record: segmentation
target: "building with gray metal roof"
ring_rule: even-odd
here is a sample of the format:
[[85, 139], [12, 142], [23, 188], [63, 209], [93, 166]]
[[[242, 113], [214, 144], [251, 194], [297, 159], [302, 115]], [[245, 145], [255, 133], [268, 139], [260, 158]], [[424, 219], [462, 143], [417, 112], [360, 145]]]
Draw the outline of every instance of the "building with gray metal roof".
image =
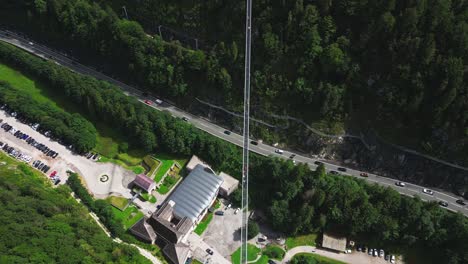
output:
[[167, 201], [175, 201], [174, 214], [180, 218], [186, 217], [192, 220], [194, 223], [198, 222], [199, 218], [212, 203], [217, 196], [219, 188], [223, 182], [223, 178], [215, 174], [210, 168], [200, 165], [196, 165], [194, 169], [190, 173], [167, 199]]

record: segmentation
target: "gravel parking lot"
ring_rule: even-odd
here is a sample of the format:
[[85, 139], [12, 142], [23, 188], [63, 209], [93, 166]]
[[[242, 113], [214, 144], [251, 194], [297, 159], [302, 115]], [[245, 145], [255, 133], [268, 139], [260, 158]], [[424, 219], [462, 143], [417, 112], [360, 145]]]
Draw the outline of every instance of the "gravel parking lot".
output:
[[[14, 118], [6, 114], [5, 111], [0, 111], [0, 119], [18, 129], [32, 137], [37, 141], [45, 145], [60, 154], [54, 159], [47, 156], [39, 150], [32, 146], [27, 144], [27, 142], [18, 138], [2, 129], [0, 129], [0, 141], [1, 141], [31, 156], [32, 160], [29, 164], [31, 165], [32, 161], [39, 159], [51, 167], [48, 174], [56, 170], [62, 181], [62, 185], [67, 179], [66, 171], [70, 169], [80, 174], [85, 179], [88, 189], [98, 198], [104, 198], [113, 193], [120, 194], [125, 197], [131, 197], [130, 190], [126, 187], [135, 177], [134, 173], [112, 163], [100, 163], [87, 159], [84, 157], [73, 153], [64, 146], [54, 141], [34, 130], [29, 126], [20, 122]], [[109, 179], [105, 182], [100, 181], [101, 175], [108, 175]]]

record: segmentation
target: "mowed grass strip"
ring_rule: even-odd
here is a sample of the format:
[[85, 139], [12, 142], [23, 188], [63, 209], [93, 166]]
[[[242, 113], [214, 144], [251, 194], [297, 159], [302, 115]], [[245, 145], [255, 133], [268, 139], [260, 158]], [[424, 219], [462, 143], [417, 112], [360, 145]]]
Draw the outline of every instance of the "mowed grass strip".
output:
[[209, 224], [212, 220], [213, 216], [213, 213], [207, 213], [207, 214], [197, 226], [194, 231], [196, 234], [200, 235], [205, 231]]
[[304, 235], [293, 237], [289, 237], [286, 239], [286, 243], [287, 249], [291, 249], [298, 246], [308, 245], [309, 246], [315, 246], [315, 242], [317, 238], [317, 234], [307, 234], [309, 235]]
[[160, 182], [163, 177], [168, 171], [172, 166], [174, 163], [174, 161], [172, 160], [161, 160], [162, 164], [161, 165], [156, 173], [156, 174], [154, 179], [156, 183]]
[[308, 261], [303, 263], [311, 263], [330, 264], [346, 264], [348, 263], [344, 262], [329, 258], [315, 254], [311, 253], [301, 253], [294, 255], [293, 259], [297, 258], [301, 256], [305, 258]]
[[[248, 261], [252, 261], [256, 260], [257, 257], [261, 251], [261, 249], [252, 244], [247, 244], [247, 251], [248, 251], [247, 255], [247, 259]], [[231, 256], [232, 263], [235, 264], [240, 264], [240, 252], [241, 248], [239, 247]]]
[[135, 206], [128, 206], [126, 210], [122, 211], [112, 206], [112, 210], [118, 221], [122, 223], [125, 229], [129, 228], [144, 216], [144, 214], [138, 210]]
[[111, 196], [107, 198], [107, 199], [111, 205], [112, 205], [117, 208], [121, 210], [123, 210], [128, 203], [129, 202], [127, 198], [123, 197], [122, 197]]

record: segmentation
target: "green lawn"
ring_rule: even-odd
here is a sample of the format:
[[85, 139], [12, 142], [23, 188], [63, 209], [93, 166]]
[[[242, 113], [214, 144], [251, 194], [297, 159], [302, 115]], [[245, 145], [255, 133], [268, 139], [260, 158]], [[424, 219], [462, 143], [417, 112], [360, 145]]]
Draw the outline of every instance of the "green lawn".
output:
[[[260, 253], [261, 251], [261, 249], [252, 244], [248, 244], [247, 246], [248, 248], [248, 252], [247, 257], [248, 261], [252, 261], [255, 260]], [[231, 256], [231, 260], [233, 264], [240, 264], [240, 248], [238, 248]], [[262, 263], [264, 262], [259, 262], [261, 259], [255, 263]]]
[[213, 213], [207, 213], [200, 223], [197, 226], [194, 231], [196, 234], [201, 235], [206, 229], [211, 221], [213, 217]]
[[273, 245], [269, 245], [264, 249], [263, 254], [269, 257], [270, 258], [280, 260], [284, 258], [285, 252], [281, 247]]
[[311, 253], [299, 253], [301, 254], [297, 254], [292, 258], [294, 259], [300, 256], [304, 256], [308, 261], [307, 263], [327, 264], [347, 264], [344, 262], [332, 259], [315, 254]]
[[160, 194], [165, 194], [170, 191], [173, 186], [180, 180], [181, 176], [177, 173], [173, 176], [168, 175], [164, 178], [163, 182], [157, 190]]
[[174, 163], [174, 161], [172, 160], [160, 160], [162, 163], [157, 172], [156, 173], [155, 177], [154, 179], [156, 183], [160, 182], [162, 178], [166, 173], [172, 166]]
[[267, 264], [269, 259], [268, 256], [264, 255], [262, 255], [259, 260], [255, 261], [257, 262], [253, 262], [250, 264]]
[[195, 259], [192, 261], [192, 264], [203, 264], [203, 263]]
[[166, 186], [165, 185], [161, 185], [157, 190], [160, 194], [166, 194], [168, 193], [170, 189]]
[[162, 161], [163, 160], [171, 160], [177, 162], [180, 166], [180, 168], [183, 168], [186, 164], [188, 162], [188, 158], [180, 157], [163, 153], [158, 153], [154, 155], [156, 158]]
[[13, 69], [4, 64], [0, 64], [0, 80], [8, 83], [20, 91], [29, 95], [37, 101], [43, 103], [60, 108], [54, 101], [48, 98], [47, 91], [46, 87], [41, 84], [33, 79], [28, 77], [24, 75], [20, 72]]
[[286, 240], [286, 245], [287, 249], [290, 249], [295, 247], [304, 245], [315, 246], [315, 241], [317, 237], [317, 234], [308, 234], [310, 235], [305, 235], [293, 237], [288, 237]]
[[112, 210], [118, 221], [122, 223], [125, 229], [129, 228], [144, 216], [145, 215], [134, 206], [133, 205], [128, 207], [125, 211], [122, 211], [112, 206]]
[[105, 200], [108, 200], [110, 204], [117, 208], [121, 210], [123, 210], [128, 203], [128, 199], [123, 197], [110, 196]]

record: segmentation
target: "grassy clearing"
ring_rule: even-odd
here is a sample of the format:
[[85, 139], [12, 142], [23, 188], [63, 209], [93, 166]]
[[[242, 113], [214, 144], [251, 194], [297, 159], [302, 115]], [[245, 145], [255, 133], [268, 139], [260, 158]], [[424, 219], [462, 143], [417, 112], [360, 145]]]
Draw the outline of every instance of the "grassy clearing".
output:
[[45, 89], [39, 83], [27, 77], [20, 72], [13, 69], [3, 64], [0, 64], [0, 80], [4, 81], [12, 85], [16, 89], [24, 92], [28, 94], [36, 100], [40, 102], [47, 103], [51, 103], [56, 106], [55, 103], [51, 102], [46, 96], [44, 96], [42, 92]]
[[201, 235], [206, 229], [211, 221], [213, 217], [213, 213], [207, 213], [200, 223], [197, 226], [194, 231], [196, 234]]
[[188, 160], [188, 158], [180, 157], [175, 156], [163, 153], [158, 153], [154, 155], [155, 157], [156, 158], [162, 161], [165, 160], [171, 160], [177, 162], [180, 166], [180, 168], [182, 168], [187, 164]]
[[160, 164], [160, 161], [150, 155], [146, 155], [143, 159], [143, 162], [149, 169], [147, 176], [154, 179], [154, 175], [153, 175]]
[[283, 259], [286, 252], [280, 247], [273, 245], [269, 245], [264, 249], [263, 254], [269, 257], [270, 258], [279, 260]]
[[155, 182], [159, 182], [172, 166], [174, 163], [174, 161], [172, 160], [161, 160], [162, 164], [161, 165], [156, 173], [155, 178], [154, 177]]
[[203, 264], [203, 263], [195, 259], [192, 261], [192, 264]]
[[[252, 261], [255, 260], [260, 253], [261, 251], [261, 249], [252, 244], [248, 244], [247, 246], [248, 252], [247, 257], [248, 261]], [[240, 264], [240, 248], [238, 248], [231, 256], [231, 260], [233, 264]], [[255, 263], [262, 263], [264, 262], [258, 262], [258, 261]], [[260, 261], [262, 259], [258, 260]]]
[[269, 259], [268, 256], [264, 255], [262, 255], [259, 260], [255, 261], [257, 262], [253, 262], [250, 264], [267, 264]]
[[125, 229], [128, 229], [144, 216], [144, 214], [138, 210], [134, 205], [127, 207], [126, 211], [121, 211], [118, 209], [112, 206], [112, 210], [118, 221], [122, 223]]
[[175, 170], [171, 171], [169, 171], [168, 175], [164, 178], [163, 182], [157, 190], [160, 194], [165, 194], [179, 181], [181, 177], [179, 173], [180, 171], [180, 169], [176, 166], [175, 165]]
[[299, 253], [301, 254], [297, 254], [292, 258], [294, 259], [300, 256], [304, 256], [307, 260], [307, 263], [329, 264], [347, 264], [344, 262], [340, 261], [325, 257], [316, 254], [308, 253]]
[[123, 197], [110, 196], [105, 200], [108, 200], [110, 204], [117, 208], [121, 210], [123, 210], [128, 203], [128, 199]]
[[311, 246], [315, 246], [315, 241], [317, 238], [317, 234], [308, 234], [310, 235], [305, 235], [293, 237], [288, 237], [286, 240], [286, 245], [287, 249], [290, 249], [299, 246], [306, 245]]

